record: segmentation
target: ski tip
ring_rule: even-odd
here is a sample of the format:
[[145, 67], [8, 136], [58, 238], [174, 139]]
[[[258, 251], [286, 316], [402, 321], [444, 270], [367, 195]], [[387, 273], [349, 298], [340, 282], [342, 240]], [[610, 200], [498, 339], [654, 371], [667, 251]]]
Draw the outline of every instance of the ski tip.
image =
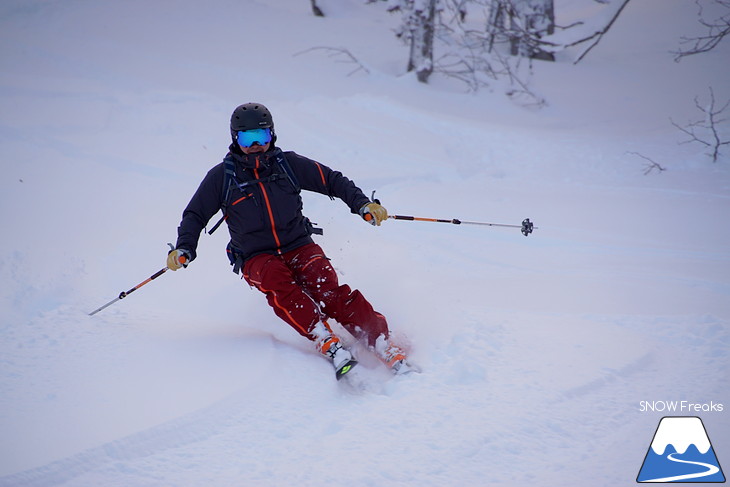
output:
[[406, 375], [416, 373], [418, 374], [422, 373], [422, 369], [418, 366], [412, 363], [406, 362], [408, 361], [403, 361], [398, 368], [391, 368], [392, 372], [397, 376]]
[[358, 364], [357, 360], [352, 359], [354, 360], [350, 360], [337, 370], [336, 371], [336, 379], [339, 381]]

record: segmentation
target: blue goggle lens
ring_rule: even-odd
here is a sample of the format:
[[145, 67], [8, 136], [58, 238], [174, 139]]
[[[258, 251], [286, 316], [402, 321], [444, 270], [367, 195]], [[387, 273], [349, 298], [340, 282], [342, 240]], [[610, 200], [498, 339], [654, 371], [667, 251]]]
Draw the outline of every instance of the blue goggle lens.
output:
[[237, 137], [237, 141], [240, 146], [248, 148], [257, 143], [263, 146], [270, 142], [272, 138], [270, 128], [264, 128], [262, 129], [255, 129], [243, 131], [238, 131]]

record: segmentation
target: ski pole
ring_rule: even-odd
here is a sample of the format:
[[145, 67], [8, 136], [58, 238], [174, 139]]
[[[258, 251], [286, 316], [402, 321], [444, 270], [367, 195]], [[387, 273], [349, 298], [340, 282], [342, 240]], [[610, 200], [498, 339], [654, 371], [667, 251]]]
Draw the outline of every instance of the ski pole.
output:
[[445, 219], [427, 218], [410, 216], [394, 215], [389, 215], [388, 218], [397, 220], [418, 221], [430, 222], [449, 223], [458, 225], [463, 224], [487, 226], [500, 227], [517, 228], [521, 229], [521, 233], [527, 237], [533, 230], [535, 228], [533, 223], [528, 218], [524, 220], [521, 225], [506, 224], [482, 222], [464, 221], [457, 219]]
[[[118, 301], [124, 298], [133, 292], [157, 278], [163, 274], [168, 270], [168, 267], [165, 267], [155, 273], [147, 279], [130, 289], [130, 290], [121, 292], [118, 297], [114, 299], [88, 314], [92, 316], [113, 304]], [[186, 260], [184, 256], [181, 256], [180, 259], [183, 264]], [[173, 248], [172, 244], [169, 244], [172, 250]]]
[[[519, 225], [481, 222], [465, 221], [457, 219], [445, 219], [427, 218], [411, 216], [393, 215], [389, 215], [388, 218], [391, 219], [411, 221], [438, 222], [439, 223], [449, 223], [458, 225], [463, 224], [487, 226], [515, 228], [519, 228], [524, 236], [528, 236], [536, 228], [533, 223], [527, 218]], [[381, 204], [379, 199], [375, 198], [375, 191], [372, 191], [371, 200], [377, 204]]]
[[166, 267], [160, 270], [151, 276], [149, 278], [130, 289], [131, 290], [121, 292], [118, 297], [109, 302], [88, 314], [92, 316], [127, 296], [138, 289], [165, 273], [169, 269]]

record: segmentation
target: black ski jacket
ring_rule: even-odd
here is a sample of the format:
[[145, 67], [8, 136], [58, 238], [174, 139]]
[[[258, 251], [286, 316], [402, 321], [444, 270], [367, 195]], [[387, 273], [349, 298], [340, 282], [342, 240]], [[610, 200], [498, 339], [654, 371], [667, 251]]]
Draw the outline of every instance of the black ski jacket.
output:
[[191, 254], [191, 260], [195, 259], [200, 233], [214, 215], [225, 206], [226, 221], [231, 237], [231, 243], [244, 260], [259, 254], [282, 254], [311, 242], [312, 227], [302, 212], [303, 203], [296, 182], [304, 190], [316, 192], [343, 200], [355, 214], [370, 199], [347, 177], [315, 161], [292, 152], [283, 153], [295, 177], [296, 183], [285, 177], [271, 177], [282, 172], [274, 158], [283, 152], [274, 146], [265, 153], [245, 155], [232, 143], [228, 155], [234, 162], [236, 177], [224, 206], [225, 193], [224, 189], [225, 171], [223, 162], [212, 168], [206, 175], [184, 211], [178, 230], [177, 249], [187, 249]]

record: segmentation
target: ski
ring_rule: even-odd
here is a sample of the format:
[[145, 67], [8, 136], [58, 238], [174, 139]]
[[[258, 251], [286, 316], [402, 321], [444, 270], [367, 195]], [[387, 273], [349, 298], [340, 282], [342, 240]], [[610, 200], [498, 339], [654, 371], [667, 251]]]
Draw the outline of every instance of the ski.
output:
[[422, 369], [418, 366], [414, 364], [404, 360], [397, 369], [395, 368], [391, 369], [394, 375], [398, 376], [410, 374], [415, 373], [422, 373]]
[[350, 359], [343, 364], [335, 371], [336, 377], [338, 381], [340, 380], [357, 365], [358, 362], [354, 359]]

